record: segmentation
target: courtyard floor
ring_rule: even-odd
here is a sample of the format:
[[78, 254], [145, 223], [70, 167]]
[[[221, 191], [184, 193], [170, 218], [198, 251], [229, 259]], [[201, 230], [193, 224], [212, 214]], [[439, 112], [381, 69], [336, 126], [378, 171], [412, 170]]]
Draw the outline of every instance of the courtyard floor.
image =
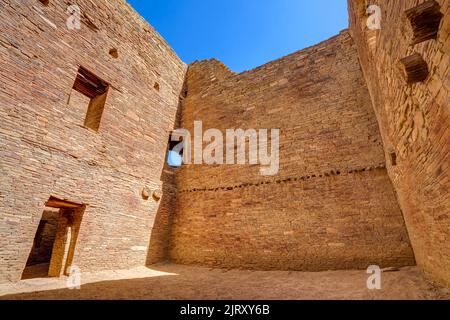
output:
[[226, 299], [233, 300], [288, 300], [334, 299], [450, 299], [450, 292], [433, 283], [415, 267], [403, 268], [397, 271], [382, 272], [382, 290], [368, 290], [366, 284], [369, 275], [364, 271], [331, 271], [314, 273], [291, 271], [259, 271], [225, 270], [167, 264], [128, 270], [82, 274], [82, 284], [81, 289], [68, 290], [66, 286], [67, 278], [45, 278], [24, 280], [17, 283], [0, 285], [0, 299], [57, 299], [126, 299], [171, 300], [175, 299], [198, 300]]

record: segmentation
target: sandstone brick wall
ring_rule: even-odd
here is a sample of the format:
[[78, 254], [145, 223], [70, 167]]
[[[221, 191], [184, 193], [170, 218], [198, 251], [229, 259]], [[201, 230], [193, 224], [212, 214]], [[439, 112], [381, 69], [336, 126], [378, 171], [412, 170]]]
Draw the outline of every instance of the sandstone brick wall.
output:
[[280, 173], [272, 178], [259, 175], [259, 166], [218, 166], [186, 165], [177, 171], [177, 203], [171, 235], [171, 257], [174, 262], [233, 268], [316, 270], [355, 268], [365, 268], [371, 264], [386, 266], [401, 266], [415, 264], [401, 212], [385, 168], [385, 159], [377, 123], [359, 63], [356, 48], [348, 33], [345, 31], [330, 40], [239, 75], [233, 73], [217, 60], [197, 62], [189, 67], [186, 83], [187, 96], [182, 105], [181, 127], [193, 130], [193, 121], [203, 120], [203, 129], [216, 128], [221, 130], [237, 128], [247, 129], [276, 128], [281, 129], [280, 146]]
[[[165, 211], [165, 201], [144, 200], [141, 196], [141, 189], [146, 186], [151, 190], [162, 188], [162, 171], [165, 159], [168, 136], [173, 127], [186, 68], [164, 41], [130, 6], [122, 1], [75, 1], [81, 9], [81, 30], [67, 30], [67, 3], [62, 1], [50, 1], [47, 6], [36, 0], [0, 0], [0, 7], [0, 169], [0, 282], [18, 280], [25, 266], [47, 200], [52, 196], [86, 205], [79, 232], [73, 263], [85, 271], [131, 267], [145, 264], [153, 225], [158, 211]], [[102, 119], [98, 133], [83, 127], [88, 101], [72, 88], [80, 65], [110, 84]], [[156, 246], [159, 238], [168, 235], [161, 230], [153, 236]]]
[[[364, 9], [368, 2], [361, 0], [349, 0], [350, 29], [357, 45], [365, 76], [380, 126], [387, 156], [396, 155], [396, 162], [388, 161], [388, 172], [398, 194], [400, 205], [404, 213], [405, 219], [418, 265], [437, 280], [450, 285], [450, 200], [449, 196], [450, 184], [450, 97], [450, 0], [437, 0], [443, 17], [437, 31], [437, 37], [415, 44], [412, 37], [413, 30], [405, 11], [427, 2], [415, 0], [392, 1], [384, 0], [374, 0], [369, 2], [380, 6], [382, 10], [382, 22], [380, 31], [367, 31]], [[401, 59], [417, 53], [426, 64], [429, 73], [424, 81], [408, 84], [402, 71]], [[426, 26], [433, 25], [428, 20]]]

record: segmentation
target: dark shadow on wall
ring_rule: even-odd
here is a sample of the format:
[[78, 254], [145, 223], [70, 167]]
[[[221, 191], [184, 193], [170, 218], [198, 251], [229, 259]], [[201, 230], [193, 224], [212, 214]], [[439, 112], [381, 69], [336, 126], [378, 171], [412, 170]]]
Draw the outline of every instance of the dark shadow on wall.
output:
[[57, 230], [60, 211], [56, 209], [48, 209], [46, 208], [43, 213], [41, 220], [37, 229], [30, 254], [22, 274], [22, 279], [43, 278], [48, 277], [49, 266], [51, 260], [52, 252]]
[[[175, 209], [176, 200], [175, 173], [175, 169], [169, 167], [166, 162], [162, 175], [161, 180], [163, 182], [162, 187], [162, 196], [159, 202], [159, 206], [155, 216], [153, 227], [151, 233], [148, 252], [147, 254], [146, 265], [149, 265], [160, 262], [165, 262], [169, 260], [170, 233], [171, 231], [172, 219]], [[153, 198], [151, 201], [155, 201]]]
[[[176, 169], [168, 165], [168, 156], [170, 145], [168, 142], [166, 149], [165, 158], [165, 162], [160, 181], [162, 181], [162, 196], [159, 202], [158, 210], [157, 210], [154, 221], [153, 228], [151, 232], [146, 261], [146, 265], [149, 265], [161, 262], [166, 262], [170, 261], [170, 241], [173, 217], [175, 213], [177, 199], [176, 176]], [[179, 128], [181, 121], [181, 113], [187, 93], [186, 83], [182, 89], [174, 125], [174, 128]], [[167, 141], [170, 141], [170, 134], [168, 131], [167, 136]]]

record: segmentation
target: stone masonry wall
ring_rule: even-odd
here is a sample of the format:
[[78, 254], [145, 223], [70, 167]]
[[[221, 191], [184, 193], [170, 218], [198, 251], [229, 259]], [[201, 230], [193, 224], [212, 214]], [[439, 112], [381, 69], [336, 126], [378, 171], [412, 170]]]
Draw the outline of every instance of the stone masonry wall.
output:
[[[151, 190], [162, 189], [161, 175], [166, 155], [168, 135], [173, 128], [186, 68], [161, 37], [124, 1], [99, 1], [79, 0], [70, 2], [78, 4], [81, 10], [81, 30], [69, 30], [66, 25], [68, 2], [50, 0], [48, 6], [37, 0], [0, 0], [0, 216], [0, 282], [19, 280], [31, 250], [34, 237], [47, 201], [52, 196], [86, 205], [79, 232], [73, 263], [85, 271], [126, 268], [145, 264], [156, 214], [166, 202], [142, 199], [141, 189], [146, 186]], [[80, 65], [110, 84], [98, 133], [83, 126], [89, 99], [72, 89]], [[168, 235], [160, 230], [152, 238]]]
[[[374, 0], [369, 2], [352, 0], [349, 2], [350, 30], [356, 42], [365, 76], [380, 126], [387, 156], [396, 161], [388, 161], [388, 172], [398, 194], [399, 202], [403, 212], [418, 265], [440, 282], [450, 285], [450, 108], [450, 0], [440, 0], [433, 3], [420, 0], [406, 0], [400, 1]], [[424, 12], [413, 8], [424, 3], [428, 6], [438, 5], [442, 20], [435, 26], [436, 36], [416, 44], [413, 40], [414, 31], [405, 10], [411, 14]], [[422, 60], [428, 71], [424, 80], [408, 84], [403, 69], [401, 59], [414, 55]], [[369, 31], [366, 25], [365, 5], [376, 4], [381, 8], [381, 30]], [[419, 15], [413, 25], [423, 26], [418, 28], [419, 32], [434, 27], [433, 19], [426, 18], [426, 15]]]
[[203, 120], [203, 129], [216, 128], [222, 131], [235, 128], [250, 129], [280, 129], [280, 170], [277, 176], [264, 177], [259, 174], [260, 166], [216, 165], [185, 165], [177, 171], [177, 202], [171, 237], [171, 257], [174, 262], [231, 268], [313, 270], [364, 268], [371, 264], [383, 266], [402, 266], [414, 264], [414, 258], [400, 209], [385, 167], [385, 159], [377, 123], [359, 63], [356, 48], [348, 32], [344, 32], [330, 40], [241, 74], [234, 74], [221, 63], [215, 60], [196, 62], [189, 67], [185, 86], [187, 96], [182, 105], [181, 127], [192, 131], [194, 120]]

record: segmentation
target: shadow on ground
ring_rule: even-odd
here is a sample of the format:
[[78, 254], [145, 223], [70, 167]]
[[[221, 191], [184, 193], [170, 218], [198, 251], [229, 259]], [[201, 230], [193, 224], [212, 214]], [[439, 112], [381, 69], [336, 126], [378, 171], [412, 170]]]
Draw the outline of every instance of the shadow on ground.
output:
[[382, 273], [382, 290], [368, 290], [366, 286], [367, 276], [366, 271], [335, 271], [315, 273], [299, 272], [219, 270], [215, 269], [174, 265], [158, 265], [146, 270], [156, 275], [144, 277], [147, 271], [136, 270], [132, 279], [106, 281], [84, 284], [80, 290], [61, 289], [5, 296], [0, 299], [70, 299], [106, 299], [169, 300], [180, 299], [197, 300], [226, 299], [253, 300], [260, 299], [264, 300], [285, 299], [297, 300], [308, 299], [450, 299], [450, 292], [428, 281], [416, 267], [404, 268], [397, 272]]

